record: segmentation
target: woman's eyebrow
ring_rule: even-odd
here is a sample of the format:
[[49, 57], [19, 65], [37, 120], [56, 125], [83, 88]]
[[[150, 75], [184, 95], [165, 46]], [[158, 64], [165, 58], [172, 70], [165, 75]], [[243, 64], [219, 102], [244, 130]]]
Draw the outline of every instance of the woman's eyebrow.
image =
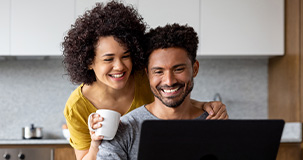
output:
[[124, 54], [129, 53], [131, 51], [129, 50], [128, 50], [123, 53]]
[[102, 57], [107, 56], [114, 56], [114, 54], [112, 53], [107, 53], [103, 55], [102, 56]]

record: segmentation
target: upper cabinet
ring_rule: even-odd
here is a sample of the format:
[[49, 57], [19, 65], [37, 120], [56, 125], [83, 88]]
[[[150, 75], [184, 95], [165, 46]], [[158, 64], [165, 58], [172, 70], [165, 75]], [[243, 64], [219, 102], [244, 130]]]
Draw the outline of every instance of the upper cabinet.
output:
[[[76, 7], [76, 19], [79, 16], [83, 15], [85, 12], [86, 11], [92, 9], [95, 5], [95, 4], [99, 2], [106, 3], [110, 1], [108, 0], [75, 0], [76, 5], [75, 9]], [[126, 4], [130, 4], [134, 6], [136, 8], [137, 8], [138, 0], [125, 0], [120, 2], [124, 2]]]
[[[132, 4], [142, 16], [148, 25], [152, 28], [174, 23], [187, 24], [193, 27], [199, 35], [199, 46], [198, 55], [207, 56], [275, 56], [284, 54], [284, 0], [184, 0], [123, 0], [127, 4]], [[96, 2], [107, 2], [110, 0], [53, 0], [49, 1], [45, 0], [1, 0], [0, 5], [0, 55], [5, 55], [24, 56], [28, 55], [47, 56], [53, 55], [58, 56], [62, 55], [62, 51], [61, 44], [66, 33], [74, 22], [76, 18], [83, 14], [85, 11], [94, 7]]]
[[76, 0], [75, 3], [75, 7], [76, 5], [75, 9], [76, 19], [79, 16], [84, 14], [86, 10], [92, 9], [96, 2], [103, 2], [99, 0], [100, 1], [96, 0]]
[[75, 4], [74, 0], [50, 0], [11, 0], [11, 55], [21, 56], [34, 55], [42, 56], [45, 55], [62, 55], [61, 43], [66, 32], [70, 27], [73, 21], [75, 16], [74, 11]]
[[182, 24], [187, 24], [191, 26], [198, 32], [199, 32], [199, 0], [189, 0], [191, 1], [185, 0], [139, 0], [138, 3], [138, 10], [148, 25], [152, 28], [154, 28], [158, 26], [163, 26], [167, 24], [177, 23]]
[[10, 1], [12, 0], [1, 0], [0, 3], [0, 20], [1, 24], [0, 33], [0, 55], [9, 55], [10, 50], [9, 52], [10, 39], [9, 35], [10, 31], [10, 18], [9, 20], [10, 14]]
[[200, 7], [201, 13], [200, 22], [201, 20], [200, 29], [200, 46], [202, 52], [198, 54], [205, 56], [269, 56], [284, 55], [284, 0], [201, 0]]

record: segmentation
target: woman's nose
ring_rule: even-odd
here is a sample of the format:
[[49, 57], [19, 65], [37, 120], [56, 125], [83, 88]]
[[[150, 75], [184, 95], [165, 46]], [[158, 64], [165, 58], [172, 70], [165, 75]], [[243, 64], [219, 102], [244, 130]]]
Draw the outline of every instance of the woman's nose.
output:
[[113, 69], [116, 70], [121, 71], [119, 70], [123, 70], [124, 66], [125, 66], [123, 62], [120, 60], [116, 60], [114, 63]]

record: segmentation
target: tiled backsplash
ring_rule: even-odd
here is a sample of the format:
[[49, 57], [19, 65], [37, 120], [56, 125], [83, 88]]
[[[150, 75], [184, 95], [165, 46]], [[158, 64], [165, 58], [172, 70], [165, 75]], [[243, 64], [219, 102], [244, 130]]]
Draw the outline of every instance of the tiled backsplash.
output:
[[[61, 58], [55, 59], [46, 59], [34, 60], [30, 59], [20, 60], [0, 60], [0, 86], [1, 90], [0, 95], [0, 124], [1, 130], [0, 135], [0, 139], [22, 139], [22, 127], [28, 126], [32, 123], [39, 127], [43, 127], [44, 138], [63, 138], [61, 126], [65, 121], [63, 114], [65, 103], [70, 94], [77, 86], [70, 83], [66, 74], [65, 76]], [[192, 98], [200, 100], [212, 100], [216, 92], [221, 94], [222, 100], [227, 106], [228, 112], [231, 119], [259, 119], [267, 118], [267, 68], [268, 58], [252, 59], [206, 59], [199, 57], [200, 67], [198, 75], [195, 79], [195, 85], [192, 94]]]

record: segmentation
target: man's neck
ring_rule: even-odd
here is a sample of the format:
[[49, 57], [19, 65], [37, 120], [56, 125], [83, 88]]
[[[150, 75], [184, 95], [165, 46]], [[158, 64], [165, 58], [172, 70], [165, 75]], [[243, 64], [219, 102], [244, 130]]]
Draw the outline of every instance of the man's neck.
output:
[[155, 116], [160, 119], [167, 119], [165, 120], [174, 119], [193, 119], [198, 117], [205, 111], [198, 109], [199, 108], [193, 106], [190, 100], [190, 95], [188, 95], [183, 102], [183, 103], [176, 107], [175, 108], [164, 105], [161, 101], [156, 98], [154, 102], [150, 104], [146, 105], [147, 110], [153, 114]]

